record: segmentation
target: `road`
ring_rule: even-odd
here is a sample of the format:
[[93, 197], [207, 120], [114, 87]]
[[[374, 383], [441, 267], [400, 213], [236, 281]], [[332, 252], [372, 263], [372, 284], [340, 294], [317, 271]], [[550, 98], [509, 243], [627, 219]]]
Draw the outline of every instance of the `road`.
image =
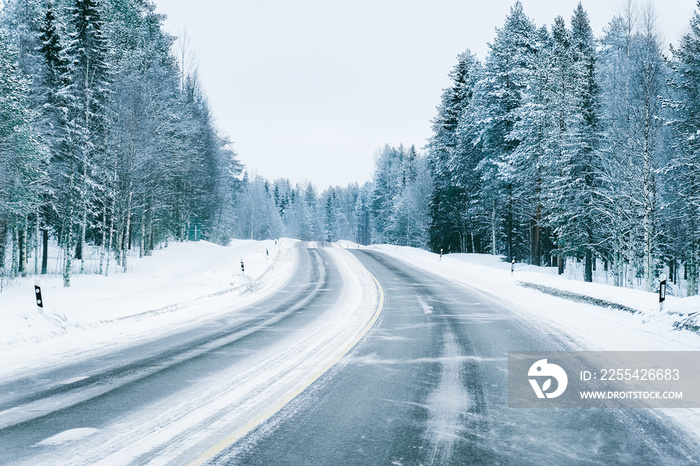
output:
[[381, 284], [386, 298], [381, 318], [364, 340], [333, 369], [268, 423], [210, 459], [209, 464], [342, 464], [423, 465], [468, 464], [698, 464], [700, 447], [651, 411], [603, 409], [508, 409], [507, 404], [507, 351], [569, 350], [567, 342], [532, 323], [523, 320], [488, 297], [444, 281], [379, 252], [364, 250], [355, 253]]
[[700, 446], [649, 410], [543, 409], [508, 409], [507, 404], [507, 351], [570, 350], [567, 340], [517, 316], [490, 297], [442, 280], [377, 251], [311, 247], [299, 249], [299, 265], [292, 281], [279, 293], [250, 307], [200, 325], [106, 356], [86, 360], [0, 385], [0, 464], [287, 464], [291, 465], [316, 464], [692, 464], [697, 461]]
[[[237, 430], [247, 431], [252, 420], [268, 411], [312, 382], [318, 370], [336, 360], [359, 339], [358, 332], [376, 310], [376, 286], [367, 272], [371, 287], [359, 280], [339, 249], [303, 247], [298, 249], [298, 265], [291, 281], [278, 293], [247, 308], [234, 310], [220, 318], [104, 356], [92, 358], [25, 377], [0, 385], [0, 464], [143, 464], [151, 461], [178, 464], [196, 456]], [[368, 300], [369, 306], [357, 304]]]

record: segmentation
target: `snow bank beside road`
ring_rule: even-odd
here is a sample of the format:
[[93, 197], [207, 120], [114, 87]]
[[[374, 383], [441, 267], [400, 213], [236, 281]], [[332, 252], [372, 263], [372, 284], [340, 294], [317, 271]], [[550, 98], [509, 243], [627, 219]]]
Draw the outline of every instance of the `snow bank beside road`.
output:
[[[47, 364], [82, 351], [93, 353], [101, 348], [133, 343], [140, 338], [148, 337], [209, 317], [216, 312], [248, 304], [274, 292], [290, 278], [295, 264], [295, 240], [282, 239], [278, 245], [273, 241], [235, 240], [227, 247], [205, 242], [170, 243], [167, 248], [154, 251], [152, 256], [135, 259], [130, 258], [129, 272], [108, 277], [97, 275], [75, 275], [69, 288], [63, 288], [60, 275], [42, 276], [41, 284], [45, 307], [42, 315], [34, 303], [34, 278], [20, 279], [0, 293], [0, 351], [3, 361], [0, 376], [37, 364]], [[245, 274], [241, 273], [240, 260], [245, 262]], [[225, 301], [227, 306], [216, 306]]]

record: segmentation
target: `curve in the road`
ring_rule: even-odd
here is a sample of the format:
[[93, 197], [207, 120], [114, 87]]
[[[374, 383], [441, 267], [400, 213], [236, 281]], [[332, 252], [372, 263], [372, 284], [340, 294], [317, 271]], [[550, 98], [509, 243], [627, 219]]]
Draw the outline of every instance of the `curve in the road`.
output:
[[376, 251], [362, 250], [355, 254], [380, 282], [385, 293], [385, 304], [381, 320], [337, 366], [268, 422], [211, 460], [209, 464], [294, 465], [338, 464], [349, 465], [391, 464], [401, 465], [500, 464], [572, 464], [576, 465], [631, 464], [697, 464], [700, 446], [687, 435], [650, 410], [599, 409], [516, 409], [507, 407], [507, 352], [512, 351], [569, 350], [568, 341], [536, 323], [527, 321], [486, 296], [417, 269], [404, 262]]
[[188, 464], [193, 465], [201, 465], [215, 457], [227, 448], [246, 435], [247, 435], [282, 409], [341, 360], [366, 334], [373, 326], [379, 317], [382, 311], [384, 303], [384, 294], [380, 284], [376, 277], [372, 276], [379, 292], [379, 302], [376, 310], [371, 319], [359, 333], [356, 338], [352, 341], [324, 366], [314, 373], [309, 376], [299, 387], [266, 411], [262, 413], [250, 421]]
[[[238, 427], [229, 429], [271, 412], [265, 396], [277, 402], [302, 389], [319, 376], [318, 368], [339, 357], [335, 344], [342, 344], [345, 353], [348, 342], [358, 340], [357, 332], [376, 316], [376, 301], [365, 293], [349, 262], [360, 262], [336, 248], [302, 249], [300, 267], [292, 282], [279, 293], [247, 309], [168, 338], [151, 342], [111, 356], [108, 361], [90, 361], [87, 365], [64, 368], [16, 382], [3, 392], [6, 421], [15, 413], [24, 418], [0, 430], [0, 464], [33, 464], [51, 462], [57, 464], [83, 464], [114, 461], [140, 464], [156, 459], [181, 463], [200, 454]], [[348, 327], [336, 326], [335, 333], [325, 336], [326, 320], [337, 320]], [[344, 305], [355, 306], [366, 314], [346, 315], [341, 312]], [[57, 441], [77, 434], [86, 436], [63, 443]], [[89, 379], [70, 381], [91, 371]], [[56, 388], [55, 380], [69, 381]], [[203, 439], [202, 432], [209, 429], [211, 435]], [[327, 344], [328, 355], [318, 345]], [[367, 308], [366, 298], [371, 301], [371, 309]], [[348, 278], [354, 288], [348, 289]]]

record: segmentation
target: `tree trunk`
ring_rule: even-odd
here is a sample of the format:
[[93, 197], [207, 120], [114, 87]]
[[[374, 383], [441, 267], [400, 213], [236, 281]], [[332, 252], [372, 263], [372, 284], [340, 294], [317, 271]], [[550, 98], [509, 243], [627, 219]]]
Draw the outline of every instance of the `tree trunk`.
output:
[[594, 259], [594, 257], [590, 249], [587, 249], [585, 253], [584, 272], [584, 282], [593, 282], [593, 267], [592, 263]]
[[494, 199], [492, 207], [491, 226], [491, 233], [492, 233], [491, 237], [492, 247], [491, 254], [495, 255], [497, 254], [496, 247], [496, 202]]
[[65, 256], [65, 265], [63, 275], [63, 283], [64, 287], [70, 287], [71, 272], [72, 260], [71, 248], [72, 238], [72, 222], [70, 222], [68, 228], [66, 242], [64, 250]]
[[[110, 217], [109, 236], [107, 250], [106, 258], [106, 262], [104, 272], [105, 276], [108, 276], [109, 272], [110, 259], [113, 246], [114, 228], [114, 224], [115, 210], [113, 207], [112, 214]], [[114, 202], [113, 205], [114, 207]]]
[[81, 262], [80, 269], [80, 274], [84, 273], [84, 261], [85, 263], [84, 257], [85, 255], [83, 250], [85, 243], [86, 234], [87, 216], [87, 205], [85, 207], [82, 214], [81, 225], [81, 229], [79, 241], [80, 249], [80, 256], [79, 258]]
[[535, 215], [533, 231], [532, 250], [532, 261], [533, 265], [540, 266], [541, 264], [540, 240], [541, 232], [540, 228], [541, 214], [541, 208], [538, 204]]
[[39, 255], [41, 239], [40, 224], [40, 218], [37, 210], [36, 221], [36, 241], [34, 259], [34, 275], [39, 275]]
[[24, 225], [18, 233], [18, 249], [19, 253], [18, 264], [18, 273], [23, 277], [27, 277], [26, 263], [27, 265], [27, 235], [26, 228]]
[[698, 277], [697, 254], [697, 249], [695, 245], [693, 245], [689, 258], [686, 264], [687, 282], [687, 296], [694, 296], [698, 294]]
[[141, 238], [139, 250], [139, 256], [140, 258], [144, 256], [144, 251], [146, 246], [145, 229], [146, 214], [145, 210], [146, 209], [142, 210], [141, 221]]
[[122, 251], [122, 263], [123, 271], [126, 272], [127, 270], [127, 248], [129, 248], [131, 239], [131, 208], [133, 196], [132, 183], [130, 182], [129, 188], [129, 192], [127, 205], [126, 226], [124, 234], [124, 239]]
[[105, 260], [106, 252], [106, 237], [107, 233], [106, 224], [107, 208], [106, 203], [103, 206], [103, 216], [101, 224], [102, 236], [100, 257], [99, 264], [99, 274], [102, 275], [103, 273], [103, 268]]
[[19, 256], [18, 249], [19, 251], [18, 242], [18, 233], [16, 229], [17, 228], [13, 228], [12, 233], [12, 247], [11, 268], [11, 272], [10, 274], [13, 279], [18, 275], [19, 267]]
[[0, 281], [4, 273], [5, 257], [6, 250], [7, 244], [7, 226], [4, 222], [0, 222]]
[[48, 259], [48, 246], [49, 234], [48, 229], [42, 229], [42, 258], [41, 273], [42, 275], [47, 273]]

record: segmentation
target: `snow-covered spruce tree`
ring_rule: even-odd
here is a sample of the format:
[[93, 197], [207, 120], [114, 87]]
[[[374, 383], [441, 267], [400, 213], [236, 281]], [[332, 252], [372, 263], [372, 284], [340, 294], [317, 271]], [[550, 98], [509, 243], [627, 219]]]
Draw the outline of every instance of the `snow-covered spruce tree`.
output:
[[672, 48], [671, 67], [673, 71], [670, 81], [672, 91], [673, 125], [679, 136], [679, 140], [675, 156], [669, 167], [669, 178], [676, 195], [675, 209], [679, 218], [679, 229], [673, 233], [673, 239], [683, 253], [688, 286], [687, 295], [692, 296], [698, 294], [698, 263], [700, 259], [700, 139], [698, 135], [700, 131], [700, 2], [690, 22], [690, 30], [682, 38], [678, 48]]
[[355, 221], [355, 205], [359, 188], [356, 184], [350, 184], [346, 188], [340, 187], [330, 187], [323, 192], [320, 197], [323, 208], [323, 240], [328, 241], [348, 240], [355, 241], [357, 227]]
[[[578, 107], [576, 71], [572, 35], [562, 17], [556, 17], [552, 28], [549, 53], [538, 50], [538, 57], [534, 74], [536, 85], [529, 88], [528, 96], [533, 112], [529, 115], [524, 115], [518, 126], [529, 128], [535, 134], [523, 144], [527, 147], [534, 144], [534, 151], [541, 150], [540, 156], [534, 155], [536, 164], [540, 166], [536, 170], [535, 197], [536, 201], [542, 202], [540, 220], [546, 233], [545, 237], [540, 239], [546, 252], [545, 259], [550, 262], [556, 259], [559, 273], [563, 273], [566, 255], [556, 240], [558, 216], [567, 214], [567, 206], [561, 204], [561, 199], [569, 187], [567, 173], [571, 152], [577, 148], [576, 128], [581, 126], [582, 115]], [[547, 40], [542, 30], [538, 43], [542, 44]], [[537, 148], [538, 133], [543, 136]]]
[[[64, 45], [64, 28], [59, 19], [56, 5], [49, 0], [45, 5], [39, 28], [40, 52], [41, 58], [39, 71], [35, 76], [35, 81], [40, 89], [37, 102], [38, 120], [37, 128], [42, 142], [49, 159], [48, 171], [49, 183], [53, 188], [63, 184], [67, 168], [65, 157], [67, 130], [67, 100], [64, 92], [67, 87], [67, 66]], [[42, 253], [41, 274], [47, 273], [48, 259], [49, 235], [53, 233], [60, 238], [60, 232], [57, 227], [61, 221], [58, 217], [59, 208], [56, 195], [60, 190], [54, 189], [46, 191], [41, 209], [42, 245]]]
[[401, 172], [406, 154], [403, 147], [395, 148], [386, 145], [377, 155], [373, 183], [372, 205], [373, 227], [372, 242], [381, 243], [391, 241], [388, 229], [390, 225], [394, 201], [401, 188]]
[[531, 59], [532, 64], [521, 106], [514, 111], [517, 117], [509, 138], [520, 142], [514, 151], [506, 156], [500, 170], [502, 179], [511, 185], [514, 199], [513, 206], [516, 217], [528, 224], [529, 262], [540, 266], [543, 260], [548, 263], [551, 256], [551, 238], [546, 224], [547, 212], [547, 189], [550, 183], [559, 135], [561, 129], [557, 122], [564, 110], [561, 105], [565, 100], [559, 98], [570, 93], [569, 83], [562, 74], [568, 70], [571, 63], [566, 49], [570, 41], [563, 19], [558, 17], [553, 27], [552, 37], [545, 27], [538, 30]]
[[[66, 249], [70, 248], [75, 240], [75, 258], [81, 260], [81, 272], [84, 268], [84, 246], [87, 230], [94, 214], [94, 201], [99, 181], [99, 158], [104, 154], [107, 125], [107, 108], [111, 85], [110, 62], [110, 44], [105, 36], [102, 3], [98, 0], [74, 0], [68, 11], [68, 37], [66, 49], [67, 87], [65, 91], [68, 101], [67, 127], [69, 132], [65, 156], [70, 162], [68, 203], [66, 221], [67, 238]], [[66, 252], [65, 286], [70, 285], [70, 252]], [[78, 230], [74, 241], [73, 230], [76, 225]]]
[[478, 140], [483, 149], [483, 158], [480, 163], [482, 198], [486, 200], [492, 213], [491, 235], [492, 253], [504, 252], [508, 259], [527, 257], [527, 223], [522, 224], [515, 210], [513, 185], [501, 170], [507, 163], [507, 159], [517, 148], [520, 141], [511, 136], [519, 115], [518, 110], [523, 104], [523, 93], [527, 87], [533, 65], [532, 57], [536, 49], [536, 29], [533, 23], [524, 13], [522, 5], [518, 0], [511, 9], [503, 27], [498, 29], [493, 43], [489, 44], [489, 51], [474, 99], [475, 122]]
[[450, 155], [447, 168], [451, 179], [451, 183], [456, 189], [459, 211], [458, 221], [461, 226], [459, 237], [461, 248], [463, 252], [480, 253], [490, 250], [490, 214], [489, 203], [482, 188], [481, 172], [479, 168], [483, 157], [482, 147], [479, 142], [477, 128], [475, 124], [475, 116], [476, 112], [474, 95], [482, 72], [482, 64], [473, 57], [468, 73], [468, 83], [466, 87], [471, 90], [467, 97], [468, 101], [461, 113], [456, 133], [457, 141], [455, 149]]
[[463, 144], [459, 145], [458, 129], [466, 108], [472, 100], [479, 64], [475, 56], [468, 50], [458, 56], [457, 64], [449, 74], [453, 84], [443, 92], [436, 116], [432, 122], [433, 134], [428, 144], [429, 162], [434, 181], [430, 199], [429, 247], [434, 251], [462, 252], [467, 251], [467, 244], [471, 243], [475, 234], [472, 223], [467, 223], [470, 219], [467, 198], [478, 193], [478, 186], [470, 176], [478, 162], [471, 157], [474, 152], [471, 139], [466, 136], [462, 138]]
[[336, 224], [336, 218], [338, 214], [338, 200], [336, 196], [336, 188], [330, 187], [321, 194], [321, 203], [323, 206], [322, 218], [323, 224], [323, 240], [330, 242], [337, 241], [339, 238], [339, 233]]
[[355, 221], [357, 225], [357, 231], [355, 241], [360, 244], [367, 245], [371, 243], [372, 237], [372, 222], [371, 207], [372, 185], [370, 182], [366, 182], [359, 190], [355, 205]]
[[568, 97], [573, 101], [565, 106], [574, 110], [569, 117], [569, 126], [562, 133], [563, 140], [560, 154], [556, 160], [555, 172], [557, 179], [551, 191], [550, 202], [552, 207], [550, 220], [554, 228], [559, 257], [571, 256], [584, 259], [584, 281], [592, 281], [594, 263], [598, 246], [598, 233], [596, 229], [601, 223], [595, 209], [599, 199], [598, 193], [600, 185], [600, 163], [599, 159], [600, 121], [599, 88], [596, 78], [596, 56], [594, 38], [587, 15], [580, 3], [572, 16], [570, 42], [572, 81], [574, 94]]
[[[426, 247], [425, 227], [428, 220], [428, 205], [430, 197], [430, 190], [432, 183], [432, 176], [423, 172], [428, 169], [426, 160], [416, 152], [415, 147], [411, 147], [405, 151], [401, 146], [396, 152], [402, 154], [398, 176], [399, 180], [396, 191], [393, 195], [393, 204], [386, 232], [386, 237], [391, 244]], [[424, 194], [426, 198], [421, 198]]]
[[430, 214], [430, 203], [433, 182], [426, 156], [417, 156], [412, 163], [414, 172], [398, 196], [395, 200], [392, 215], [392, 225], [391, 229], [395, 244], [423, 248], [428, 248], [428, 234]]

